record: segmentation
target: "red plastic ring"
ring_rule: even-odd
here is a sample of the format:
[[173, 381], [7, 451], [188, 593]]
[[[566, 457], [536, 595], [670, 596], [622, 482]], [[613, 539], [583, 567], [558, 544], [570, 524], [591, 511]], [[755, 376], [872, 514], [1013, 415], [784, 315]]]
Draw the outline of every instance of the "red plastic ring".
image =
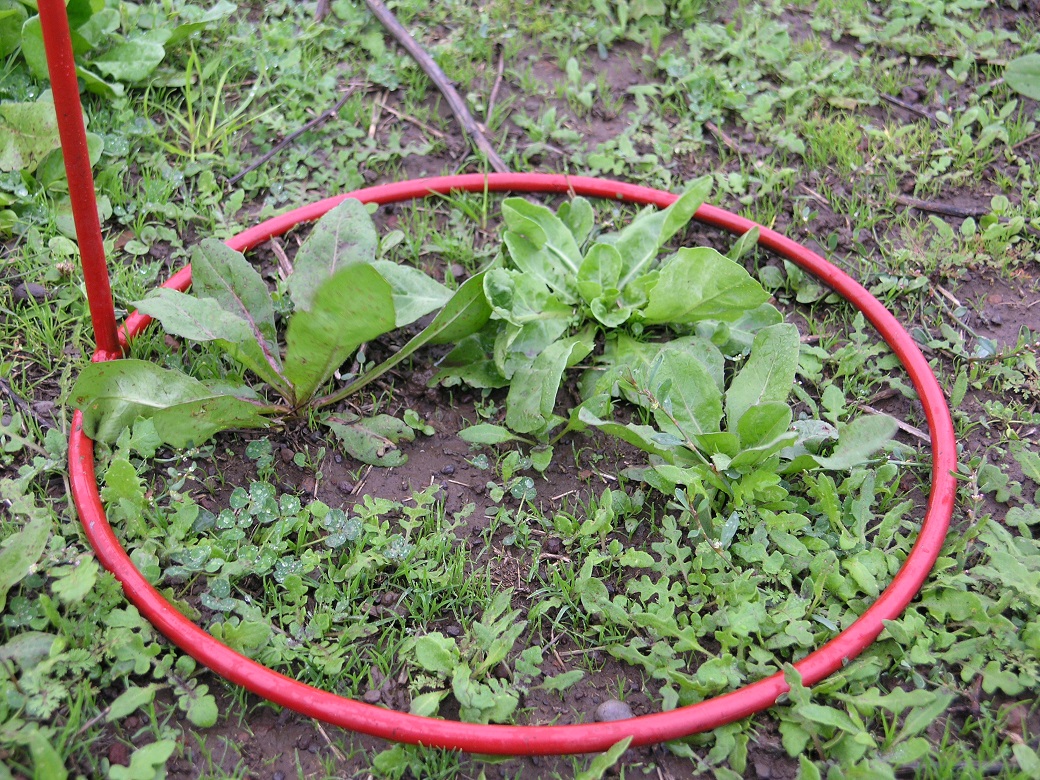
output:
[[[578, 725], [538, 726], [485, 725], [455, 722], [397, 712], [337, 696], [291, 679], [228, 648], [167, 603], [133, 565], [108, 523], [99, 497], [94, 470], [93, 442], [82, 433], [81, 416], [75, 413], [69, 455], [73, 496], [87, 535], [103, 565], [115, 575], [141, 613], [172, 642], [219, 675], [267, 699], [305, 715], [355, 731], [396, 741], [487, 754], [524, 755], [566, 754], [603, 751], [628, 736], [636, 746], [676, 739], [733, 722], [773, 705], [788, 689], [781, 672], [716, 698], [673, 710], [620, 721]], [[932, 486], [927, 509], [915, 546], [889, 586], [858, 620], [830, 641], [795, 664], [807, 686], [816, 683], [860, 654], [881, 633], [885, 621], [897, 618], [920, 589], [939, 554], [949, 526], [955, 497], [956, 440], [948, 407], [939, 384], [920, 350], [890, 312], [862, 286], [818, 255], [775, 232], [729, 212], [705, 204], [695, 215], [699, 221], [739, 234], [758, 226], [761, 245], [788, 259], [819, 278], [863, 312], [900, 359], [920, 397], [932, 435]], [[314, 203], [267, 221], [228, 240], [228, 245], [243, 252], [297, 225], [320, 217], [345, 198], [353, 197], [367, 203], [387, 204], [455, 191], [568, 193], [666, 207], [678, 198], [674, 194], [621, 182], [550, 174], [476, 174], [408, 181], [372, 187]], [[135, 312], [125, 323], [121, 337], [133, 337], [147, 324], [148, 318]], [[190, 283], [190, 268], [182, 269], [163, 286], [185, 290]]]

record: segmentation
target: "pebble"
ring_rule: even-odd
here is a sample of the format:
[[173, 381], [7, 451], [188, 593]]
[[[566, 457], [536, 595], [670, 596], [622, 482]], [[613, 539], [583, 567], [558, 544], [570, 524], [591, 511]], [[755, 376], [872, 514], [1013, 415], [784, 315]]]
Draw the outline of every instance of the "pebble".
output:
[[353, 483], [348, 480], [342, 480], [337, 483], [338, 489], [343, 493], [348, 495], [352, 493], [355, 487]]
[[451, 265], [450, 270], [453, 277], [458, 278], [465, 276], [466, 271], [463, 265], [456, 263]]
[[283, 771], [277, 770], [272, 776], [272, 780], [286, 780], [286, 776]]
[[459, 637], [462, 633], [462, 628], [457, 624], [453, 624], [446, 627], [445, 632], [448, 636], [453, 637]]
[[122, 742], [116, 742], [109, 747], [108, 758], [111, 765], [128, 766], [130, 761], [129, 749]]
[[343, 455], [338, 452], [334, 454], [334, 459], [335, 463], [340, 464], [343, 462]]
[[33, 301], [40, 301], [45, 300], [48, 296], [48, 292], [46, 288], [40, 284], [23, 282], [15, 286], [12, 290], [12, 295], [15, 302], [22, 303]]
[[292, 451], [287, 447], [282, 447], [279, 452], [280, 458], [284, 463], [288, 463], [292, 462], [294, 455]]
[[381, 692], [376, 689], [370, 689], [364, 693], [362, 700], [369, 704], [375, 704], [379, 702], [381, 697]]
[[545, 541], [545, 551], [551, 554], [559, 554], [562, 549], [562, 541], [556, 537], [548, 537]]
[[901, 91], [901, 98], [908, 103], [914, 104], [920, 101], [920, 93], [911, 87], [904, 87]]
[[314, 478], [310, 476], [304, 476], [300, 482], [300, 489], [303, 494], [313, 494], [316, 486], [316, 482]]
[[629, 705], [618, 700], [611, 699], [601, 703], [595, 710], [594, 717], [597, 722], [605, 722], [622, 720], [634, 717], [634, 714]]
[[391, 592], [387, 592], [382, 595], [381, 600], [384, 606], [392, 606], [396, 604], [398, 600], [398, 594]]
[[455, 465], [449, 464], [441, 468], [440, 473], [444, 475], [453, 475], [455, 472]]

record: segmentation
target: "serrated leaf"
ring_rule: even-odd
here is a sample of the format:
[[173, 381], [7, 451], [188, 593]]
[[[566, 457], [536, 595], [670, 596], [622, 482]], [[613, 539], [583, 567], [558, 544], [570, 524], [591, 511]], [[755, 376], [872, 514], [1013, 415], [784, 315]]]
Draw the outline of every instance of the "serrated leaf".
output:
[[72, 404], [83, 412], [83, 431], [96, 441], [114, 442], [121, 432], [139, 418], [151, 418], [155, 426], [156, 432], [164, 442], [176, 447], [200, 444], [218, 431], [230, 428], [256, 428], [267, 426], [261, 406], [211, 388], [199, 381], [175, 371], [164, 369], [146, 361], [125, 359], [116, 361], [89, 364], [81, 373], [72, 391]]
[[48, 515], [40, 514], [30, 519], [23, 529], [8, 537], [6, 546], [0, 552], [0, 613], [4, 609], [8, 592], [16, 584], [29, 574], [40, 558], [44, 550], [51, 531], [51, 519]]
[[288, 323], [285, 374], [294, 386], [297, 403], [305, 403], [363, 343], [393, 329], [396, 322], [391, 287], [370, 264], [358, 264], [345, 267], [323, 283], [310, 302], [310, 308], [296, 311]]
[[584, 676], [583, 670], [571, 670], [560, 674], [547, 678], [537, 687], [550, 692], [561, 692], [579, 682]]
[[735, 320], [768, 300], [769, 295], [759, 283], [751, 277], [743, 267], [708, 247], [682, 248], [661, 269], [659, 281], [650, 292], [649, 301], [643, 312], [647, 324], [683, 324], [709, 319], [728, 321]]
[[760, 404], [786, 401], [791, 392], [797, 368], [800, 342], [797, 328], [793, 325], [784, 323], [767, 327], [756, 334], [749, 357], [732, 381], [726, 393], [726, 413], [729, 431], [737, 429], [742, 416], [749, 408]]
[[324, 215], [315, 225], [312, 231], [295, 256], [293, 272], [288, 281], [288, 292], [298, 310], [309, 310], [320, 288], [343, 269], [354, 264], [370, 264], [377, 258], [378, 236], [371, 217], [364, 205], [354, 198], [348, 198]]

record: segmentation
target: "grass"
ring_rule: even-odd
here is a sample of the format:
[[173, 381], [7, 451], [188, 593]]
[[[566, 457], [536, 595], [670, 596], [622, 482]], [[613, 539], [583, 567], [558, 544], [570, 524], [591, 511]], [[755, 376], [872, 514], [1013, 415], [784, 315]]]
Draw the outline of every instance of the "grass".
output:
[[[753, 776], [756, 756], [785, 762], [802, 777], [1031, 777], [1037, 768], [1037, 510], [1036, 411], [1037, 259], [1037, 106], [999, 83], [1003, 61], [1040, 47], [1040, 29], [1024, 15], [980, 3], [740, 3], [729, 14], [689, 1], [621, 20], [617, 6], [580, 0], [518, 8], [506, 3], [432, 5], [407, 1], [396, 10], [484, 115], [502, 48], [506, 77], [489, 127], [498, 147], [515, 168], [602, 174], [674, 189], [705, 171], [716, 175], [715, 201], [801, 240], [814, 239], [896, 311], [925, 348], [953, 403], [962, 452], [955, 529], [920, 597], [860, 660], [769, 713], [620, 762], [624, 776], [641, 776], [653, 764], [688, 775]], [[907, 438], [876, 473], [805, 481], [807, 528], [748, 522], [720, 555], [664, 501], [614, 510], [610, 533], [580, 529], [608, 502], [605, 487], [634, 500], [639, 484], [617, 479], [609, 458], [575, 437], [573, 471], [590, 473], [580, 494], [551, 505], [522, 499], [528, 477], [540, 500], [547, 500], [539, 474], [503, 449], [476, 478], [500, 497], [477, 538], [432, 495], [372, 505], [361, 514], [364, 544], [328, 545], [340, 519], [291, 505], [268, 525], [247, 508], [206, 530], [189, 517], [192, 485], [209, 484], [223, 501], [255, 480], [278, 492], [279, 454], [258, 452], [249, 473], [231, 468], [220, 443], [159, 462], [155, 485], [135, 484], [145, 460], [130, 450], [99, 453], [104, 464], [128, 463], [109, 497], [127, 502], [112, 513], [141, 567], [233, 644], [319, 685], [358, 697], [403, 673], [407, 695], [450, 693], [451, 680], [415, 642], [437, 633], [440, 650], [469, 666], [472, 718], [520, 717], [551, 697], [566, 714], [571, 695], [618, 663], [601, 695], [654, 709], [724, 691], [802, 655], [862, 611], [908, 551], [927, 484], [928, 452]], [[2, 388], [0, 539], [17, 546], [34, 518], [47, 528], [45, 543], [11, 580], [0, 627], [0, 759], [15, 775], [124, 777], [107, 747], [173, 746], [162, 765], [179, 776], [223, 778], [274, 771], [237, 756], [222, 729], [250, 716], [253, 700], [194, 669], [129, 608], [115, 581], [94, 565], [65, 490], [68, 389], [92, 350], [85, 303], [60, 182], [8, 170], [0, 173], [0, 376]], [[311, 6], [279, 3], [258, 14], [238, 13], [169, 50], [152, 87], [129, 85], [121, 98], [87, 95], [85, 111], [106, 148], [95, 168], [119, 312], [184, 261], [198, 238], [224, 235], [305, 200], [426, 171], [482, 170], [417, 69], [397, 52], [359, 4], [335, 3], [330, 19], [316, 23]], [[795, 273], [776, 272], [775, 296], [807, 320], [798, 397], [806, 408], [844, 421], [865, 398], [924, 426], [889, 355], [847, 307]], [[495, 256], [494, 202], [462, 195], [396, 211], [403, 238], [390, 257], [427, 268], [460, 265], [466, 277]], [[350, 770], [388, 777], [473, 777], [494, 772], [571, 777], [590, 770], [589, 759], [501, 765], [432, 749], [360, 745], [342, 734], [334, 739], [345, 760], [298, 750], [287, 776], [324, 777]], [[230, 370], [218, 353], [145, 338], [132, 353], [213, 378]], [[230, 188], [224, 182], [284, 136], [333, 104], [349, 83], [356, 90], [337, 115]], [[0, 68], [0, 101], [32, 101], [44, 87], [16, 52]], [[922, 214], [892, 202], [897, 194], [983, 208], [971, 219]], [[610, 57], [633, 61], [645, 82], [624, 93], [608, 84]], [[510, 679], [483, 668], [522, 619], [525, 639], [505, 658]], [[492, 620], [487, 608], [508, 585], [537, 607], [515, 617], [508, 602]], [[321, 481], [318, 442], [298, 442], [298, 472]], [[484, 690], [518, 696], [516, 715], [491, 712], [475, 702]], [[22, 281], [46, 286], [47, 300], [17, 303], [9, 292]], [[987, 325], [993, 293], [1012, 303], [1002, 329]], [[624, 120], [618, 134], [592, 142], [588, 130], [612, 115]], [[238, 565], [276, 549], [266, 578]], [[652, 553], [651, 568], [620, 563], [627, 551]], [[635, 630], [608, 606], [612, 598], [641, 619]], [[920, 115], [885, 101], [915, 92]], [[539, 558], [551, 538], [567, 560]], [[215, 693], [234, 704], [217, 718]], [[370, 401], [394, 411], [393, 392]], [[496, 397], [476, 398], [491, 419]]]

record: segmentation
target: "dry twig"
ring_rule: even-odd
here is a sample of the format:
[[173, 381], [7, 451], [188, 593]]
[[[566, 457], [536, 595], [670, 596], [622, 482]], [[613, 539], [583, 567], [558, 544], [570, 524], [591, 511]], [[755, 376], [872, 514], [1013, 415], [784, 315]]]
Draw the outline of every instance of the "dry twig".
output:
[[508, 168], [480, 129], [477, 123], [470, 113], [463, 99], [434, 60], [398, 21], [394, 15], [381, 0], [364, 0], [372, 13], [418, 64], [444, 96], [452, 112], [462, 127], [463, 131], [471, 137], [478, 148], [486, 156], [491, 167], [498, 172], [509, 172]]

